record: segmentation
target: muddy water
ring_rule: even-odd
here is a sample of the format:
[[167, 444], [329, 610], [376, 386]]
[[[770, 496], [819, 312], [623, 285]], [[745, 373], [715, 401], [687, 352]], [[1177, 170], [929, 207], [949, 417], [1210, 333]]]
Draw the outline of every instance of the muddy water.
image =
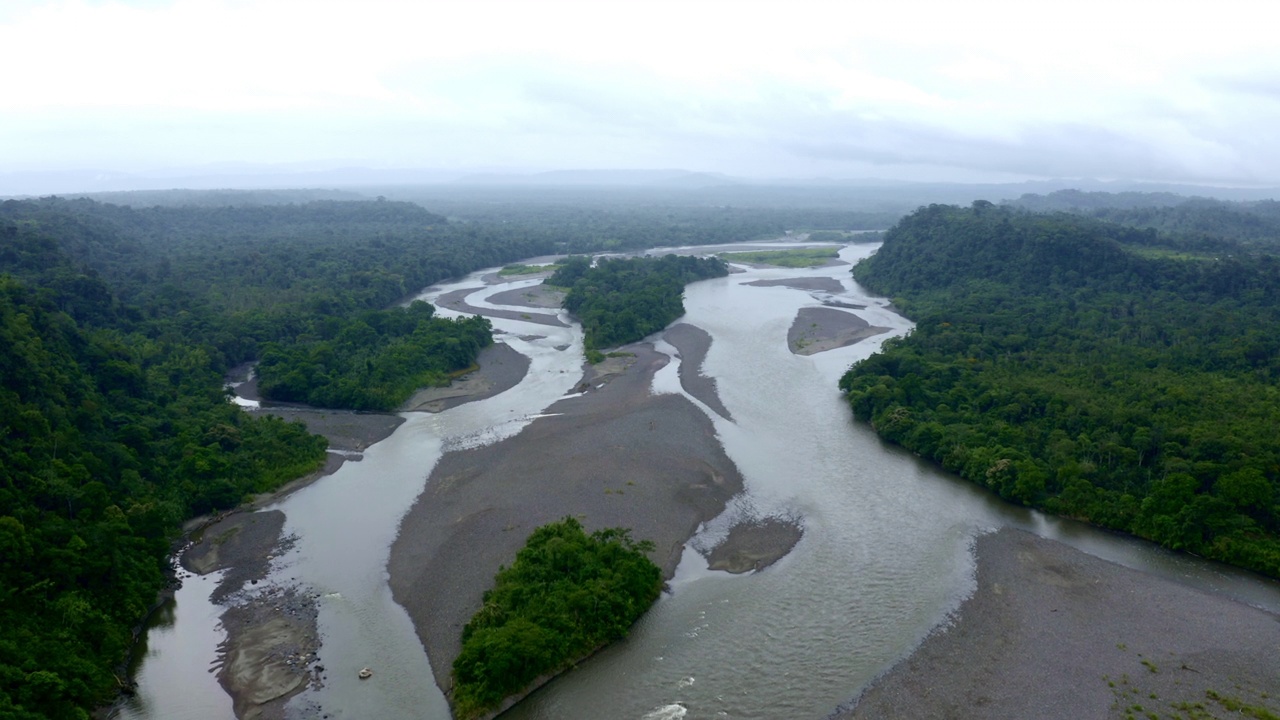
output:
[[[1116, 561], [1280, 610], [1280, 589], [1272, 583], [1096, 530], [1008, 505], [887, 445], [852, 419], [835, 386], [845, 368], [911, 326], [851, 282], [847, 266], [811, 270], [756, 269], [688, 287], [685, 321], [703, 328], [714, 338], [703, 372], [715, 377], [734, 423], [709, 412], [727, 451], [746, 479], [747, 493], [700, 532], [693, 545], [710, 546], [741, 516], [784, 516], [801, 521], [806, 535], [789, 556], [761, 573], [735, 577], [709, 571], [699, 554], [687, 550], [671, 590], [623, 641], [553, 683], [510, 712], [513, 718], [736, 718], [823, 717], [908, 651], [972, 590], [972, 537], [1005, 524], [1022, 527]], [[413, 415], [388, 439], [337, 472], [278, 504], [287, 515], [286, 531], [299, 537], [293, 551], [277, 561], [274, 579], [302, 584], [321, 594], [319, 619], [329, 683], [292, 701], [290, 715], [342, 718], [447, 718], [447, 710], [405, 613], [391, 600], [385, 579], [386, 554], [399, 524], [443, 450], [482, 444], [518, 431], [577, 382], [580, 351], [579, 330], [494, 319], [507, 342], [533, 360], [527, 379], [511, 392], [434, 415]], [[833, 300], [868, 306], [856, 314], [893, 332], [840, 349], [805, 357], [787, 351], [786, 333], [799, 309]], [[206, 678], [185, 670], [187, 687], [172, 679], [150, 680], [147, 673], [170, 657], [163, 652], [147, 661], [139, 678], [152, 707], [163, 707], [165, 693], [187, 699], [207, 691]], [[178, 652], [206, 653], [217, 613], [187, 609], [185, 595], [174, 627], [191, 623], [198, 631]], [[845, 289], [834, 296], [782, 287], [752, 287], [747, 281], [794, 277], [837, 277]], [[475, 287], [470, 304], [485, 308], [485, 296], [520, 285], [484, 288], [476, 276], [428, 291], [425, 300], [462, 287]], [[230, 703], [179, 715], [139, 710], [129, 718], [229, 718]], [[654, 392], [681, 392], [674, 361], [655, 378]], [[377, 668], [373, 679], [360, 683], [354, 675], [363, 665]], [[859, 245], [842, 251], [853, 262], [873, 248]]]
[[113, 717], [123, 720], [208, 720], [232, 717], [232, 701], [217, 684], [214, 674], [217, 645], [225, 638], [217, 621], [223, 609], [209, 601], [210, 596], [224, 573], [216, 572], [203, 576], [193, 576], [183, 572], [183, 584], [172, 599], [165, 602], [152, 617], [143, 643], [138, 649], [131, 672], [137, 684], [137, 693], [117, 705]]

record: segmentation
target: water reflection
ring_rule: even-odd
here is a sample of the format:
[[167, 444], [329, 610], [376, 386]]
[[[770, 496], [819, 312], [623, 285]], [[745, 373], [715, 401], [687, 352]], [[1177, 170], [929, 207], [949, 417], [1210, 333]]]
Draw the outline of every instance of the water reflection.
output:
[[135, 653], [130, 671], [137, 684], [137, 693], [123, 700], [111, 717], [122, 720], [226, 720], [233, 717], [231, 700], [217, 683], [213, 662], [218, 644], [225, 638], [218, 619], [222, 610], [209, 599], [224, 573], [218, 572], [203, 576], [186, 576], [180, 589], [154, 613]]

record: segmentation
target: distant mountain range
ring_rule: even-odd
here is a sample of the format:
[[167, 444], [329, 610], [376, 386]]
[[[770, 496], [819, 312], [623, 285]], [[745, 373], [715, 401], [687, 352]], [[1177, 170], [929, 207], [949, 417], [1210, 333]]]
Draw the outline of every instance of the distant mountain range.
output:
[[781, 193], [794, 201], [813, 192], [827, 203], [855, 194], [863, 201], [964, 204], [980, 198], [993, 201], [1018, 199], [1025, 194], [1047, 194], [1056, 191], [1173, 193], [1230, 200], [1280, 199], [1280, 188], [1240, 188], [1086, 179], [1055, 179], [1008, 183], [970, 184], [859, 178], [738, 178], [718, 173], [671, 169], [575, 169], [528, 173], [503, 170], [465, 171], [461, 170], [319, 166], [315, 164], [267, 165], [230, 163], [135, 173], [108, 171], [24, 171], [0, 173], [0, 197], [88, 194], [179, 189], [191, 190], [334, 189], [371, 193], [380, 188], [401, 186], [547, 188], [643, 188], [673, 192], [707, 193], [709, 201], [723, 199], [725, 203], [763, 201], [766, 194]]

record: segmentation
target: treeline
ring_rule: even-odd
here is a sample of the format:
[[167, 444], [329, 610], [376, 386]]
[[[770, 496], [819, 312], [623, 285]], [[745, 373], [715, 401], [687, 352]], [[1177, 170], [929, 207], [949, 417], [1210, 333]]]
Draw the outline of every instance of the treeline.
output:
[[632, 625], [657, 599], [662, 588], [661, 570], [644, 554], [654, 549], [650, 541], [634, 542], [624, 529], [606, 529], [587, 535], [576, 518], [570, 517], [535, 529], [510, 568], [499, 570], [494, 588], [485, 593], [483, 606], [464, 628], [461, 652], [453, 664], [452, 704], [458, 718], [474, 718], [498, 707], [505, 698], [521, 691], [539, 677], [561, 671], [602, 646], [625, 636]]
[[1280, 202], [1273, 200], [1249, 201], [1230, 201], [1199, 197], [1188, 197], [1167, 193], [1111, 193], [1064, 190], [1041, 196], [1029, 194], [1009, 203], [1013, 207], [1039, 212], [1061, 211], [1123, 225], [1156, 231], [1160, 234], [1160, 245], [1215, 254], [1245, 254], [1255, 251], [1271, 253], [1280, 250]]
[[684, 314], [683, 289], [689, 282], [728, 275], [727, 265], [718, 258], [700, 258], [670, 254], [660, 258], [601, 259], [593, 266], [590, 258], [579, 256], [567, 258], [544, 284], [570, 288], [562, 305], [580, 320], [584, 329], [584, 347], [590, 359], [599, 355], [599, 350], [637, 341], [662, 329]]
[[251, 417], [229, 403], [221, 388], [222, 367], [208, 345], [174, 342], [137, 331], [136, 311], [121, 306], [109, 288], [92, 275], [79, 272], [39, 228], [0, 220], [0, 263], [28, 280], [0, 274], [0, 716], [7, 718], [88, 718], [86, 711], [110, 699], [121, 688], [112, 671], [124, 658], [132, 633], [165, 584], [169, 545], [184, 518], [238, 504], [247, 494], [266, 491], [323, 464], [325, 441], [274, 417]]
[[453, 320], [435, 317], [433, 305], [415, 300], [408, 307], [366, 312], [351, 318], [331, 318], [323, 324], [324, 337], [303, 339], [288, 345], [269, 343], [264, 346], [257, 370], [260, 391], [264, 397], [325, 407], [385, 411], [397, 409], [417, 388], [448, 385], [450, 373], [473, 367], [480, 350], [492, 343], [491, 324], [481, 316]]
[[856, 416], [870, 421], [880, 434], [1015, 502], [1082, 519], [1271, 575], [1280, 577], [1280, 448], [1274, 433], [1280, 418], [1280, 262], [1274, 257], [1151, 256], [1152, 232], [1064, 214], [1032, 215], [977, 202], [971, 209], [931, 205], [904, 219], [888, 233], [879, 253], [855, 267], [855, 277], [871, 290], [889, 295], [918, 325], [908, 337], [886, 343], [884, 351], [854, 366], [841, 380]]

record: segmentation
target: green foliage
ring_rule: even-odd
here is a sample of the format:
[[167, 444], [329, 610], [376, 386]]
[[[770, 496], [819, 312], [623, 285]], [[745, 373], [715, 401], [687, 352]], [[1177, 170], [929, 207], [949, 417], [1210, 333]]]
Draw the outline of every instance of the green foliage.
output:
[[622, 638], [661, 593], [661, 571], [644, 554], [653, 550], [652, 543], [632, 541], [625, 529], [607, 529], [587, 535], [578, 520], [570, 517], [535, 529], [510, 568], [500, 569], [493, 589], [484, 594], [484, 605], [464, 628], [462, 650], [453, 665], [454, 686], [452, 699], [459, 718], [475, 717], [498, 706], [506, 697], [521, 691], [540, 676], [558, 672], [607, 643]]
[[683, 289], [686, 284], [697, 280], [728, 275], [727, 265], [717, 258], [698, 258], [671, 254], [660, 258], [602, 259], [593, 267], [589, 258], [568, 257], [557, 272], [544, 282], [549, 285], [569, 288], [563, 306], [580, 319], [585, 333], [584, 347], [590, 359], [592, 351], [637, 341], [662, 329], [684, 314]]
[[1150, 239], [1154, 240], [1159, 232], [1160, 243], [1179, 250], [1218, 255], [1237, 254], [1259, 249], [1274, 252], [1280, 242], [1280, 202], [1273, 200], [1236, 202], [1200, 197], [1188, 197], [1167, 193], [1145, 193], [1135, 192], [1113, 193], [1064, 190], [1042, 196], [1029, 193], [1011, 204], [1016, 207], [1041, 212], [1053, 211], [1067, 212], [1123, 225], [1151, 230]]
[[815, 248], [800, 248], [785, 250], [741, 252], [724, 253], [722, 257], [731, 262], [737, 261], [796, 268], [813, 267], [822, 266], [832, 259], [838, 258], [839, 247], [819, 247]]
[[363, 410], [391, 410], [402, 404], [419, 387], [448, 385], [448, 374], [472, 367], [480, 350], [492, 343], [490, 322], [481, 316], [453, 320], [434, 317], [434, 307], [417, 300], [408, 307], [366, 312], [350, 319], [334, 318], [325, 324], [325, 338], [310, 338], [286, 345], [270, 343], [265, 346], [257, 369], [262, 396], [272, 400], [298, 402], [319, 406]]
[[1246, 263], [1230, 258], [1194, 262], [1137, 256], [1130, 249], [1151, 240], [1148, 232], [1066, 215], [1034, 216], [979, 203], [968, 209], [931, 205], [891, 229], [880, 252], [854, 269], [855, 277], [869, 289], [890, 295], [918, 323], [914, 332], [852, 368], [840, 381], [856, 416], [870, 421], [880, 434], [1013, 501], [1140, 535], [1172, 548], [1189, 551], [1280, 577], [1280, 450], [1273, 433], [1280, 420], [1280, 340], [1280, 261], [1265, 255]]
[[140, 620], [165, 582], [166, 556], [180, 521], [191, 514], [237, 505], [246, 494], [268, 490], [323, 463], [325, 440], [308, 435], [302, 425], [247, 415], [226, 401], [220, 387], [221, 375], [204, 349], [169, 344], [112, 329], [83, 327], [59, 307], [77, 307], [73, 299], [0, 276], [0, 708], [10, 717], [75, 718], [111, 697], [118, 687], [110, 669], [121, 661], [132, 639], [131, 628]]
[[544, 272], [551, 272], [557, 269], [558, 265], [528, 265], [519, 263], [515, 263], [504, 266], [497, 275], [505, 277], [523, 275], [536, 274]]

